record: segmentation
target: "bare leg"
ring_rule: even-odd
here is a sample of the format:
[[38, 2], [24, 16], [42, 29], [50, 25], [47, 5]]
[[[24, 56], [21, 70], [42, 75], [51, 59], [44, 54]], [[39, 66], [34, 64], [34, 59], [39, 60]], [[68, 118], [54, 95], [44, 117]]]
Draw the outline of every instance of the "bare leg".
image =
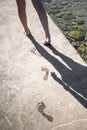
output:
[[29, 35], [30, 33], [29, 29], [27, 25], [27, 21], [26, 10], [26, 4], [25, 0], [16, 0], [18, 8], [18, 11], [19, 17], [21, 21], [24, 28], [24, 31], [26, 35]]
[[47, 16], [44, 8], [41, 2], [41, 0], [32, 0], [33, 5], [37, 12], [40, 19], [40, 20], [45, 32], [45, 38], [46, 36], [45, 43], [50, 43], [51, 42], [50, 35], [49, 31], [48, 22]]

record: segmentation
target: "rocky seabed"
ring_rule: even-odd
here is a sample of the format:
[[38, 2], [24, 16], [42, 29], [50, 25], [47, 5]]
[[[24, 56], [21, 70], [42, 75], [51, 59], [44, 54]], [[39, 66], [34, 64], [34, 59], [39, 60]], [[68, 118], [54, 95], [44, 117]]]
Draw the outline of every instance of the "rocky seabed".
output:
[[70, 42], [76, 49], [79, 53], [86, 63], [87, 63], [87, 0], [74, 0], [76, 1], [72, 0], [68, 0], [64, 1], [58, 0], [42, 0], [44, 4], [45, 8], [47, 12], [54, 21], [56, 24], [61, 30]]

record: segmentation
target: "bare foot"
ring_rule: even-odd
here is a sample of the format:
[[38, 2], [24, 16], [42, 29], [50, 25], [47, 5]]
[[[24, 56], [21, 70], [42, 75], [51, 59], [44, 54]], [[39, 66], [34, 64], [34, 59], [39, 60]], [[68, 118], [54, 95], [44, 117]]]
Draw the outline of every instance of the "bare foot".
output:
[[50, 45], [51, 44], [50, 41], [46, 41], [46, 39], [43, 44], [46, 45]]
[[31, 34], [29, 28], [25, 28], [27, 29], [23, 29], [23, 33], [27, 36], [29, 36]]
[[43, 44], [46, 45], [50, 45], [51, 44], [51, 40], [50, 37], [46, 37], [46, 39]]

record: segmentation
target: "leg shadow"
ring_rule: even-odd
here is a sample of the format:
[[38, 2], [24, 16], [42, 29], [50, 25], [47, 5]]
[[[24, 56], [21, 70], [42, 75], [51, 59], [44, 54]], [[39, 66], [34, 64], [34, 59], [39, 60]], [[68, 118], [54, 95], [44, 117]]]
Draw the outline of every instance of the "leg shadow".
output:
[[54, 54], [59, 56], [67, 65], [67, 66], [62, 63], [56, 58], [47, 52], [46, 49], [45, 49], [35, 40], [33, 36], [29, 36], [29, 38], [32, 42], [36, 48], [37, 50], [40, 54], [42, 56], [58, 71], [59, 74], [60, 72], [61, 78], [61, 79], [58, 78], [55, 73], [51, 73], [51, 75], [55, 81], [56, 80], [59, 83], [68, 91], [82, 104], [86, 109], [87, 107], [87, 67], [80, 64], [74, 61], [70, 58], [67, 56], [66, 56], [55, 49], [52, 45], [48, 46], [52, 51]]

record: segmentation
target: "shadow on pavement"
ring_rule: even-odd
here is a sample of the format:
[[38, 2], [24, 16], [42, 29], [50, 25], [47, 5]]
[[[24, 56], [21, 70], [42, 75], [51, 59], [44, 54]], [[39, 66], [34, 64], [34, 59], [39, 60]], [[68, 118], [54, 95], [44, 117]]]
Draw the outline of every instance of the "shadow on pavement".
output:
[[53, 72], [51, 72], [51, 76], [52, 76], [54, 80], [61, 84], [64, 88], [66, 90], [70, 92], [86, 109], [87, 107], [87, 67], [80, 64], [72, 60], [72, 59], [57, 51], [52, 45], [48, 46], [52, 51], [55, 55], [59, 56], [67, 65], [67, 66], [62, 63], [56, 58], [50, 54], [36, 41], [32, 35], [28, 37], [32, 42], [38, 51], [41, 55], [42, 56], [53, 65], [56, 70], [60, 73], [61, 77], [61, 79], [57, 77], [57, 75]]

